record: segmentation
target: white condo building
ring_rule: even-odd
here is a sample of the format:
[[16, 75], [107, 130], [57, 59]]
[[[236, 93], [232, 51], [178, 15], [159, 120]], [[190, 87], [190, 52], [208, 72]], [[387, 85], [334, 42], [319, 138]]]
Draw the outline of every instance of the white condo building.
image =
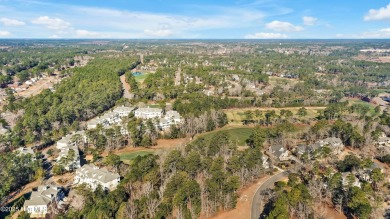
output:
[[134, 113], [135, 117], [144, 119], [161, 118], [163, 114], [163, 113], [162, 109], [156, 108], [138, 108], [138, 109], [134, 111]]
[[116, 173], [113, 173], [104, 168], [99, 169], [98, 167], [92, 164], [88, 164], [81, 167], [82, 168], [76, 170], [76, 175], [74, 181], [74, 185], [79, 185], [84, 183], [88, 185], [92, 190], [94, 190], [100, 185], [101, 185], [103, 189], [110, 190], [114, 190], [118, 185], [120, 181], [120, 175]]

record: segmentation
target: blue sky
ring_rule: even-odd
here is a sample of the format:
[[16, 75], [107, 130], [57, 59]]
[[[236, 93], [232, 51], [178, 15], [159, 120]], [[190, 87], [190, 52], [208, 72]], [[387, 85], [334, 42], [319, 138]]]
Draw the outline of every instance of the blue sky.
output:
[[128, 39], [137, 38], [150, 38], [231, 39], [255, 39], [284, 38], [288, 39], [323, 38], [390, 38], [390, 1], [375, 0], [232, 0], [207, 1], [203, 0], [194, 1], [182, 0], [77, 0], [58, 0], [54, 1], [46, 0], [0, 0], [0, 38], [124, 38]]

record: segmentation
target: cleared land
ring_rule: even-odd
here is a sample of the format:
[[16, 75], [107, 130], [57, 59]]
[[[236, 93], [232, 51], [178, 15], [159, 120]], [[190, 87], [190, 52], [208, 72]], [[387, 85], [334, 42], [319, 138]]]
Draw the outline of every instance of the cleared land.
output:
[[17, 94], [17, 95], [25, 98], [28, 97], [37, 95], [43, 91], [44, 89], [48, 89], [49, 88], [54, 86], [52, 85], [59, 83], [61, 80], [61, 78], [57, 76], [47, 76], [49, 77], [42, 78], [36, 82], [32, 85], [28, 86], [29, 85], [24, 84], [18, 88], [25, 89], [27, 90], [18, 91]]
[[248, 139], [252, 132], [253, 128], [244, 127], [242, 128], [234, 128], [224, 129], [206, 133], [198, 136], [199, 139], [199, 137], [203, 137], [207, 140], [211, 140], [212, 137], [219, 133], [227, 133], [235, 144], [239, 146], [245, 146], [246, 144], [246, 140]]

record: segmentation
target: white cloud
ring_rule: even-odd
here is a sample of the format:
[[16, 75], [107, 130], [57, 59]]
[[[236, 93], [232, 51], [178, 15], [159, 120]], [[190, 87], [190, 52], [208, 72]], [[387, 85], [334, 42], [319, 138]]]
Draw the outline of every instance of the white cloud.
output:
[[6, 31], [0, 31], [0, 36], [7, 36], [11, 34], [10, 32]]
[[359, 38], [389, 38], [390, 36], [390, 28], [383, 28], [385, 29], [376, 30], [378, 31], [365, 32], [359, 35]]
[[47, 16], [42, 16], [32, 20], [32, 23], [35, 24], [44, 25], [49, 29], [57, 30], [66, 29], [70, 27], [71, 25], [70, 23], [63, 20], [59, 18], [51, 18]]
[[171, 30], [167, 29], [161, 29], [155, 30], [145, 29], [144, 32], [146, 35], [154, 37], [167, 37], [172, 35], [174, 33]]
[[53, 39], [57, 39], [61, 38], [61, 37], [55, 34], [50, 36], [47, 38]]
[[1, 17], [0, 22], [4, 24], [2, 25], [9, 26], [20, 26], [25, 25], [25, 23], [21, 21], [13, 19], [3, 18], [2, 19]]
[[336, 37], [339, 38], [358, 39], [383, 39], [390, 38], [390, 28], [384, 28], [379, 30], [369, 31], [365, 32], [356, 34], [336, 34]]
[[386, 6], [376, 10], [377, 9], [370, 9], [367, 15], [364, 16], [364, 20], [366, 21], [379, 20], [383, 20], [390, 19], [390, 4]]
[[75, 33], [77, 38], [110, 38], [111, 36], [110, 34], [106, 34], [106, 33], [92, 31], [84, 30], [76, 30]]
[[250, 34], [245, 36], [246, 39], [283, 39], [289, 37], [285, 34], [277, 33], [257, 33], [253, 34]]
[[160, 29], [161, 24], [165, 24], [171, 28], [172, 32], [179, 33], [184, 31], [182, 30], [198, 30], [219, 29], [235, 27], [253, 26], [265, 16], [259, 11], [250, 9], [230, 8], [215, 8], [214, 13], [204, 16], [188, 16], [173, 14], [162, 14], [146, 12], [126, 11], [102, 8], [88, 7], [74, 7], [75, 15], [81, 14], [96, 22], [90, 24], [101, 27], [114, 28], [118, 30], [135, 30], [145, 32], [145, 30], [152, 30], [153, 33]]
[[286, 32], [295, 32], [302, 31], [304, 28], [300, 26], [296, 26], [288, 22], [277, 21], [273, 21], [271, 22], [266, 24], [265, 28], [270, 29], [275, 31]]
[[308, 26], [312, 26], [315, 25], [318, 19], [314, 17], [306, 16], [302, 17], [302, 18], [304, 25]]

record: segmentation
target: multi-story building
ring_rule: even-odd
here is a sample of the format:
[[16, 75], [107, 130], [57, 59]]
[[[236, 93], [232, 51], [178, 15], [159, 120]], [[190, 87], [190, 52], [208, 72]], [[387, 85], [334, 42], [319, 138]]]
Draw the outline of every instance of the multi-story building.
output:
[[74, 181], [74, 185], [79, 185], [84, 183], [88, 185], [92, 190], [94, 190], [100, 185], [103, 189], [110, 190], [114, 190], [118, 185], [120, 181], [120, 175], [116, 173], [113, 173], [104, 168], [99, 169], [98, 167], [92, 164], [87, 164], [80, 168], [81, 169], [76, 170], [76, 175]]

